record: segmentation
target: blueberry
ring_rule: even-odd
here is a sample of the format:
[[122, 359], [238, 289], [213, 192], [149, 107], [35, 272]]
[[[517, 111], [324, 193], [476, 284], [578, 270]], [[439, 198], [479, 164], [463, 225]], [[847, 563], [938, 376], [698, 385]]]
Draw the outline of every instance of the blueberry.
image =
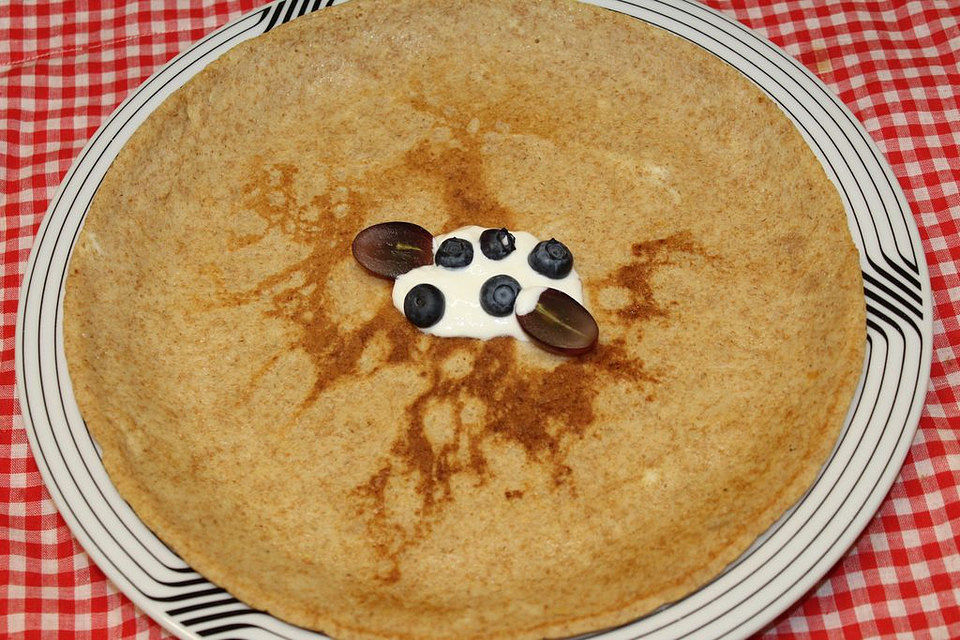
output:
[[436, 264], [444, 267], [453, 268], [466, 267], [472, 262], [473, 256], [473, 249], [472, 244], [468, 241], [460, 238], [452, 237], [443, 241], [437, 251], [435, 257]]
[[443, 317], [445, 309], [445, 301], [443, 293], [435, 286], [428, 284], [419, 284], [412, 288], [406, 295], [404, 299], [404, 314], [412, 324], [423, 329], [435, 324]]
[[515, 301], [520, 290], [520, 285], [517, 280], [507, 275], [496, 275], [486, 280], [480, 290], [480, 299], [481, 307], [492, 316], [503, 317], [513, 312]]
[[499, 229], [487, 229], [480, 234], [480, 247], [483, 255], [492, 260], [500, 260], [504, 258], [515, 250], [515, 237], [508, 232], [506, 228]]
[[553, 279], [561, 279], [569, 274], [573, 266], [573, 255], [565, 245], [554, 239], [539, 242], [529, 254], [528, 263], [536, 272]]

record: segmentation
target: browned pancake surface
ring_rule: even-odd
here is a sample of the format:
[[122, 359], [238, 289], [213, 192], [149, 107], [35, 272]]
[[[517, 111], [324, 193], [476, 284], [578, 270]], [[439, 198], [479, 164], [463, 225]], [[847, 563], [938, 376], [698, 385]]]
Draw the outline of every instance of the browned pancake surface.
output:
[[[99, 190], [72, 260], [65, 304], [65, 336], [70, 370], [81, 411], [100, 444], [112, 479], [143, 520], [199, 571], [245, 601], [285, 619], [344, 638], [542, 637], [572, 634], [626, 621], [699, 586], [732, 560], [809, 486], [841, 427], [862, 363], [864, 313], [858, 264], [837, 193], [788, 119], [747, 80], [696, 46], [614, 12], [558, 1], [356, 0], [295, 21], [230, 51], [162, 105], [127, 144]], [[410, 220], [438, 234], [466, 224], [513, 228], [562, 240], [571, 248], [602, 337], [596, 352], [566, 360], [510, 339], [442, 339], [421, 335], [390, 303], [390, 283], [370, 277], [351, 258], [350, 243], [360, 228], [385, 220]]]

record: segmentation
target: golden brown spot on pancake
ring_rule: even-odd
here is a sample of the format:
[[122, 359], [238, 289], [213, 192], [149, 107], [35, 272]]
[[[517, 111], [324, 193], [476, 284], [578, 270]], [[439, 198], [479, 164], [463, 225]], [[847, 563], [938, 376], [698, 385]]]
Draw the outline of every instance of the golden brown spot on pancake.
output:
[[[355, 490], [358, 495], [368, 498], [373, 505], [373, 510], [367, 514], [370, 522], [375, 523], [379, 527], [388, 529], [394, 526], [389, 524], [387, 520], [385, 496], [387, 485], [392, 469], [388, 464], [382, 468], [365, 483]], [[398, 563], [393, 559], [402, 549], [390, 546], [391, 537], [382, 536], [372, 540], [372, 544], [378, 555], [383, 558], [388, 560], [388, 568], [386, 572], [380, 574], [379, 579], [388, 584], [393, 583], [399, 580], [400, 574]], [[358, 516], [364, 515], [364, 511], [358, 508]]]
[[597, 291], [595, 295], [596, 304], [601, 309], [614, 311], [625, 307], [630, 304], [630, 290], [617, 286], [604, 286]]
[[601, 281], [601, 285], [608, 287], [621, 287], [628, 295], [629, 301], [617, 310], [617, 314], [624, 319], [632, 321], [668, 316], [667, 310], [655, 299], [651, 278], [654, 271], [661, 267], [675, 263], [677, 254], [695, 254], [706, 256], [704, 249], [694, 242], [689, 232], [679, 232], [663, 238], [635, 243], [630, 247], [635, 260], [621, 267], [612, 274]]
[[[390, 451], [399, 464], [388, 464], [356, 491], [372, 507], [367, 521], [370, 537], [377, 541], [374, 549], [398, 549], [393, 558], [399, 567], [399, 555], [429, 531], [444, 502], [454, 499], [451, 479], [460, 473], [473, 477], [477, 483], [485, 483], [489, 464], [484, 449], [487, 443], [521, 447], [530, 463], [542, 465], [556, 486], [566, 485], [572, 491], [571, 469], [565, 461], [570, 441], [582, 437], [595, 418], [594, 404], [602, 379], [656, 382], [640, 361], [629, 356], [622, 340], [599, 345], [596, 351], [579, 358], [565, 359], [550, 371], [524, 366], [520, 361], [517, 341], [498, 337], [483, 343], [472, 368], [464, 377], [447, 377], [442, 366], [426, 368], [431, 386], [406, 408], [407, 424]], [[414, 478], [420, 498], [420, 521], [413, 531], [404, 530], [386, 517], [385, 493], [368, 489], [401, 476]], [[436, 430], [429, 425], [436, 402], [453, 403], [450, 428], [456, 436], [440, 445], [430, 443], [436, 439], [427, 436]], [[425, 358], [435, 363], [455, 352], [461, 339], [434, 339]], [[472, 401], [484, 405], [483, 415], [477, 423], [464, 422], [462, 415]]]
[[262, 238], [262, 234], [250, 233], [246, 234], [238, 234], [229, 239], [229, 249], [235, 249], [249, 246], [257, 242]]
[[804, 250], [808, 243], [807, 239], [801, 234], [795, 231], [791, 231], [779, 237], [780, 244], [784, 252], [791, 257], [795, 257]]
[[387, 358], [391, 350], [391, 344], [387, 335], [383, 332], [376, 332], [364, 347], [358, 360], [356, 370], [359, 375], [364, 375], [373, 373], [380, 367], [382, 362]]
[[515, 216], [513, 212], [500, 204], [487, 188], [484, 176], [483, 160], [478, 140], [465, 137], [461, 139], [462, 147], [450, 145], [435, 145], [424, 142], [408, 151], [405, 160], [407, 169], [414, 173], [425, 174], [439, 182], [447, 214], [447, 225], [450, 229], [471, 224], [490, 227], [515, 226]]
[[[329, 295], [324, 296], [324, 310], [329, 320], [345, 331], [350, 331], [373, 320], [379, 308], [379, 304], [371, 304], [370, 296], [354, 294], [353, 287], [359, 282], [368, 281], [368, 274], [361, 272], [352, 254], [344, 257], [329, 268], [325, 282], [306, 284], [301, 294], [310, 295], [306, 287], [313, 286], [325, 289]], [[379, 295], [373, 299], [378, 303], [382, 301]], [[379, 282], [371, 282], [375, 286], [382, 284]]]
[[444, 360], [442, 366], [445, 375], [450, 378], [460, 378], [468, 374], [474, 365], [475, 358], [468, 350], [458, 350], [453, 353]]
[[480, 126], [479, 120], [473, 117], [466, 126], [458, 123], [454, 114], [449, 114], [419, 98], [414, 97], [409, 102], [414, 109], [429, 114], [445, 125], [442, 129], [453, 132], [454, 138], [450, 143], [424, 141], [410, 149], [405, 158], [405, 168], [410, 172], [427, 175], [439, 181], [448, 216], [447, 225], [449, 229], [467, 225], [475, 225], [492, 227], [515, 226], [515, 214], [501, 204], [487, 186], [480, 138], [476, 135]]
[[[251, 385], [256, 384], [267, 372], [271, 368], [278, 362], [282, 354], [278, 352], [271, 356], [264, 364], [260, 366], [254, 374], [251, 381]], [[241, 336], [240, 341], [244, 340]]]
[[814, 292], [823, 286], [823, 279], [821, 275], [817, 273], [813, 273], [804, 277], [802, 282], [801, 289], [804, 293], [812, 293]]
[[460, 413], [460, 419], [466, 426], [479, 424], [484, 419], [486, 412], [486, 405], [481, 399], [470, 396], [464, 396], [462, 406]]
[[523, 490], [508, 490], [504, 493], [506, 500], [512, 500], [522, 498], [523, 494]]
[[428, 403], [428, 407], [424, 413], [423, 420], [424, 434], [435, 449], [452, 442], [456, 435], [454, 428], [455, 421], [454, 412], [458, 409], [452, 402], [445, 400], [443, 401], [433, 401]]
[[[335, 188], [305, 204], [298, 197], [294, 190], [294, 180], [298, 170], [295, 165], [281, 164], [261, 166], [244, 189], [246, 206], [262, 218], [265, 223], [260, 238], [275, 230], [310, 248], [309, 254], [280, 272], [269, 275], [248, 290], [225, 296], [224, 303], [242, 305], [266, 298], [271, 304], [266, 316], [287, 319], [300, 327], [298, 338], [287, 345], [289, 349], [300, 349], [309, 356], [315, 367], [315, 381], [300, 407], [301, 411], [312, 404], [326, 388], [341, 378], [359, 374], [364, 351], [380, 332], [387, 337], [384, 361], [391, 363], [406, 361], [417, 333], [392, 306], [386, 282], [383, 296], [372, 318], [349, 331], [330, 317], [327, 282], [333, 269], [350, 253], [350, 244], [355, 234], [351, 225], [323, 225], [324, 218], [332, 217], [334, 207], [346, 204], [358, 229], [371, 203], [359, 190]], [[250, 382], [251, 386], [264, 374], [265, 368]], [[367, 367], [371, 373], [377, 367]]]

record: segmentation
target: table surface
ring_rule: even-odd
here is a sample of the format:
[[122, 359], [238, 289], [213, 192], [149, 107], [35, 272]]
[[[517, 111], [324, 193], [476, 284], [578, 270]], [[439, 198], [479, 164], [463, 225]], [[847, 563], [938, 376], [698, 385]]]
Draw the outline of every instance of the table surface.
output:
[[[960, 403], [960, 109], [960, 4], [957, 0], [894, 2], [710, 0], [709, 4], [768, 37], [820, 77], [859, 118], [884, 153], [907, 196], [921, 233], [934, 295], [934, 347], [931, 380], [919, 429], [900, 476], [867, 529], [840, 562], [808, 594], [759, 634], [765, 638], [811, 637], [960, 638]], [[164, 638], [168, 635], [116, 589], [77, 544], [48, 496], [29, 449], [14, 390], [14, 329], [19, 285], [39, 223], [63, 175], [99, 125], [128, 94], [170, 58], [213, 29], [261, 4], [255, 0], [164, 3], [160, 0], [132, 2], [49, 2], [0, 5], [0, 156], [3, 162], [2, 219], [2, 354], [0, 358], [0, 637], [63, 637]]]

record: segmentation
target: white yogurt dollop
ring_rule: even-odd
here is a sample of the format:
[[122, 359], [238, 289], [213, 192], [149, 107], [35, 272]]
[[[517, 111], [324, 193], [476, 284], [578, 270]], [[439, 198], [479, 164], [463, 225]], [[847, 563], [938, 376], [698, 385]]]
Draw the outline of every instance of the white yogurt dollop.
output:
[[[528, 256], [540, 240], [530, 233], [510, 230], [515, 239], [515, 250], [501, 260], [490, 260], [480, 250], [480, 235], [486, 228], [478, 226], [467, 226], [433, 238], [433, 254], [445, 239], [455, 237], [468, 241], [473, 247], [473, 260], [468, 266], [460, 268], [448, 268], [433, 264], [416, 268], [396, 278], [392, 295], [394, 305], [402, 315], [405, 295], [415, 286], [426, 283], [435, 286], [443, 293], [445, 300], [445, 312], [436, 324], [421, 330], [426, 333], [442, 337], [469, 337], [485, 339], [501, 336], [510, 336], [525, 341], [529, 340], [513, 313], [503, 317], [496, 317], [486, 312], [480, 304], [480, 290], [485, 280], [497, 275], [508, 275], [517, 280], [521, 288], [517, 302], [526, 302], [530, 295], [524, 295], [525, 290], [535, 288], [554, 288], [566, 293], [582, 304], [583, 300], [582, 281], [574, 268], [563, 279], [553, 279], [536, 272], [528, 265]], [[534, 306], [538, 295], [532, 298]]]

